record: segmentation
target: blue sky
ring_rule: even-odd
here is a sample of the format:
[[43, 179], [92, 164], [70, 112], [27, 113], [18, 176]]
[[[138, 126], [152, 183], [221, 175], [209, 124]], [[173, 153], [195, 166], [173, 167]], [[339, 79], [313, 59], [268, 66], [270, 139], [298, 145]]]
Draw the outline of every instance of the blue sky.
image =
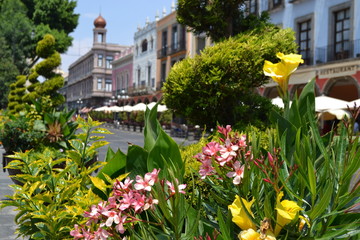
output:
[[80, 14], [78, 26], [71, 35], [74, 38], [72, 47], [69, 48], [66, 54], [62, 54], [62, 62], [61, 69], [67, 73], [69, 65], [78, 59], [82, 55], [89, 51], [92, 45], [93, 30], [94, 26], [93, 23], [96, 18], [101, 14], [107, 23], [106, 27], [107, 31], [107, 42], [123, 45], [133, 45], [133, 38], [138, 26], [144, 27], [147, 16], [151, 22], [155, 20], [155, 16], [158, 11], [160, 18], [164, 7], [167, 14], [170, 13], [172, 2], [176, 2], [176, 0], [77, 0], [77, 6], [75, 10], [76, 13]]

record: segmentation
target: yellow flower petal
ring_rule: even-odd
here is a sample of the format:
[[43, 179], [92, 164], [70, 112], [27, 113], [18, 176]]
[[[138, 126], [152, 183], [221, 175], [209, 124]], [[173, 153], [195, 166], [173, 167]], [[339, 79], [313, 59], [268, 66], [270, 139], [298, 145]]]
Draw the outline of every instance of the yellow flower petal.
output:
[[256, 226], [243, 208], [243, 204], [244, 205], [246, 209], [251, 216], [254, 216], [251, 210], [251, 207], [255, 199], [249, 202], [245, 200], [247, 199], [242, 198], [240, 199], [240, 197], [236, 195], [234, 202], [230, 205], [228, 206], [233, 216], [232, 221], [236, 224], [243, 230], [250, 229], [248, 228], [256, 229]]
[[263, 69], [265, 75], [268, 76], [272, 77], [273, 80], [278, 83], [284, 94], [286, 92], [288, 87], [288, 83], [290, 76], [297, 68], [299, 64], [304, 62], [302, 58], [301, 60], [301, 55], [295, 54], [291, 54], [285, 55], [281, 52], [277, 53], [277, 57], [281, 59], [281, 62], [274, 64], [270, 62], [265, 60], [264, 66]]
[[275, 236], [270, 232], [271, 233], [267, 234], [265, 238], [261, 238], [261, 234], [252, 229], [248, 229], [248, 230], [241, 231], [238, 236], [239, 240], [276, 240]]
[[239, 240], [260, 240], [260, 234], [252, 229], [248, 229], [248, 230], [241, 231], [238, 236]]
[[276, 206], [277, 214], [277, 223], [275, 229], [275, 236], [277, 236], [283, 227], [288, 224], [295, 219], [298, 215], [298, 212], [303, 209], [302, 208], [298, 206], [296, 202], [288, 200], [284, 200], [280, 202], [283, 196], [283, 192], [280, 192], [277, 197], [277, 202]]

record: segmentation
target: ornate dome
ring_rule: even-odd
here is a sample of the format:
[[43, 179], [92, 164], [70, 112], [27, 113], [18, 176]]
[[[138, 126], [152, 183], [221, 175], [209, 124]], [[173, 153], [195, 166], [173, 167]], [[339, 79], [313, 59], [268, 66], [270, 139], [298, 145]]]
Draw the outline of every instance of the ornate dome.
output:
[[94, 20], [94, 26], [97, 28], [105, 28], [106, 24], [106, 22], [104, 18], [100, 15]]

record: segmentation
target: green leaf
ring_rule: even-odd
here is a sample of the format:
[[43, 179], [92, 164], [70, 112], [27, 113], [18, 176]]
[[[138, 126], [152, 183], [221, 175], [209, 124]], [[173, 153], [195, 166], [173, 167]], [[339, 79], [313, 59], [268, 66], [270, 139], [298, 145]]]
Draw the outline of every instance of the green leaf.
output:
[[154, 168], [163, 170], [165, 175], [167, 170], [164, 161], [168, 161], [167, 165], [173, 166], [176, 168], [172, 170], [175, 171], [176, 178], [181, 182], [185, 171], [179, 148], [176, 142], [170, 137], [161, 129], [158, 138], [155, 143], [155, 144], [149, 153], [147, 161], [147, 170], [151, 172]]
[[101, 169], [97, 175], [97, 177], [98, 177], [105, 181], [106, 179], [103, 174], [105, 174], [109, 176], [113, 179], [117, 177], [121, 174], [125, 173], [126, 161], [126, 155], [118, 149], [118, 151], [114, 154], [115, 153], [109, 147], [108, 150], [105, 161], [108, 163]]
[[312, 209], [309, 212], [308, 210], [308, 215], [312, 221], [313, 221], [320, 216], [329, 205], [332, 195], [334, 188], [332, 184], [328, 182], [324, 191], [324, 194], [320, 196], [320, 194], [318, 197], [319, 201], [315, 204], [314, 204]]
[[89, 176], [91, 181], [95, 187], [102, 191], [102, 192], [106, 193], [107, 185], [101, 178], [97, 177]]
[[159, 103], [157, 103], [150, 111], [147, 107], [145, 114], [145, 119], [144, 138], [144, 149], [148, 151], [152, 149], [155, 144], [159, 134], [161, 127], [158, 121], [157, 120], [157, 107]]
[[112, 132], [105, 128], [96, 128], [90, 132], [93, 134], [113, 134]]
[[144, 149], [136, 145], [130, 145], [128, 149], [128, 152], [126, 162], [126, 172], [131, 172], [131, 176], [142, 175], [143, 175], [148, 172], [147, 166], [148, 152]]
[[313, 206], [316, 198], [317, 191], [316, 188], [316, 182], [315, 171], [314, 167], [310, 158], [307, 159], [308, 167], [308, 177], [311, 195], [312, 203]]
[[311, 81], [306, 84], [301, 93], [299, 97], [298, 103], [300, 116], [305, 116], [308, 114], [306, 113], [311, 113], [313, 115], [315, 112], [315, 93], [314, 95], [315, 87], [315, 79], [314, 77]]
[[229, 224], [225, 223], [222, 212], [221, 211], [220, 206], [217, 211], [217, 215], [220, 229], [221, 234], [224, 240], [232, 240], [232, 238], [230, 232]]

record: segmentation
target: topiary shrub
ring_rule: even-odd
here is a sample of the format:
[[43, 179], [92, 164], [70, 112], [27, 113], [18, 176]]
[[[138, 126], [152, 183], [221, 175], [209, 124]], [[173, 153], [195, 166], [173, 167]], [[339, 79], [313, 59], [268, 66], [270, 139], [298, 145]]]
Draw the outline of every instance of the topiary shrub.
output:
[[204, 49], [201, 55], [181, 61], [173, 66], [164, 85], [164, 100], [167, 106], [194, 123], [202, 126], [206, 125], [208, 129], [215, 127], [217, 123], [224, 125], [229, 124], [238, 128], [243, 129], [250, 123], [258, 127], [268, 124], [268, 113], [272, 106], [268, 99], [261, 98], [254, 89], [269, 81], [263, 73], [263, 64], [265, 59], [275, 60], [276, 52], [281, 51], [286, 53], [296, 51], [296, 46], [294, 34], [290, 29], [279, 29], [275, 27], [267, 27], [262, 29], [244, 33]]

